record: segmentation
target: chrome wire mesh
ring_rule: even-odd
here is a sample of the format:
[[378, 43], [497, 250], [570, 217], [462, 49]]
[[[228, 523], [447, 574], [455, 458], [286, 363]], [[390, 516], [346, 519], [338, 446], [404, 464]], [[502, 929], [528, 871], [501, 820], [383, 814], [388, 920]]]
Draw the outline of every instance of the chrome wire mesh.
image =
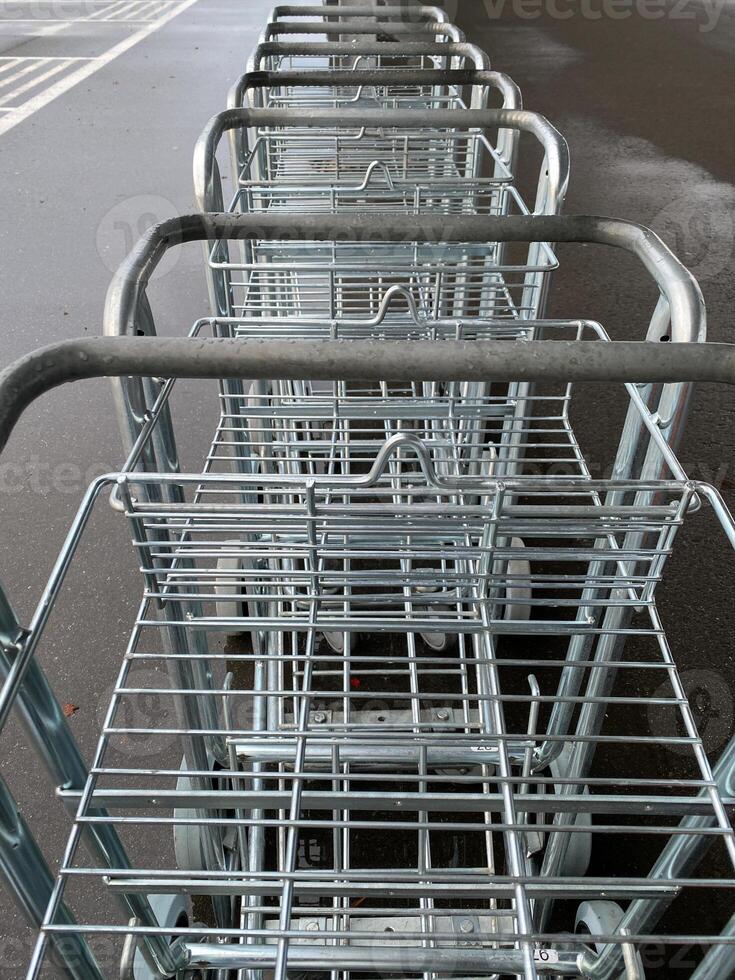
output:
[[[735, 944], [732, 929], [719, 936], [710, 922], [686, 935], [665, 917], [671, 903], [727, 894], [735, 887], [735, 837], [728, 811], [734, 804], [735, 740], [713, 769], [696, 726], [657, 606], [657, 594], [677, 533], [709, 490], [688, 480], [666, 441], [673, 427], [656, 409], [685, 395], [627, 385], [627, 417], [608, 478], [593, 473], [572, 426], [569, 384], [427, 382], [411, 377], [402, 382], [220, 381], [215, 436], [199, 467], [180, 473], [170, 413], [173, 382], [145, 383], [154, 400], [134, 420], [141, 433], [124, 471], [98, 480], [76, 522], [80, 534], [103, 488], [126, 518], [145, 587], [85, 786], [58, 791], [76, 817], [28, 975], [33, 980], [48, 966], [49, 941], [83, 935], [131, 980], [150, 975], [248, 980], [393, 976], [424, 979], [556, 975], [641, 980], [645, 945]], [[544, 156], [535, 206], [519, 193], [509, 135], [439, 127], [310, 127], [254, 127], [233, 141], [234, 214], [374, 214], [375, 237], [329, 241], [249, 239], [208, 245], [214, 317], [196, 323], [191, 335], [267, 339], [502, 340], [607, 339], [596, 322], [539, 320], [556, 260], [552, 247], [380, 240], [379, 215], [502, 215], [558, 212]], [[329, 69], [334, 85], [263, 84], [253, 101], [267, 108], [463, 109], [465, 92], [456, 84], [355, 85], [349, 76], [358, 69], [443, 69], [477, 63], [476, 51], [328, 54], [329, 44], [260, 46], [256, 68], [276, 73]], [[115, 895], [140, 911], [159, 896], [179, 896], [187, 913], [174, 923], [110, 914]], [[91, 857], [81, 845], [102, 827], [120, 834], [121, 850]], [[676, 717], [675, 735], [652, 734], [645, 720], [653, 707]], [[724, 856], [725, 874], [716, 879], [697, 861], [710, 844]], [[174, 967], [155, 970], [150, 939], [163, 936]], [[662, 778], [661, 751], [680, 753], [676, 776]], [[618, 855], [633, 844], [640, 854], [634, 867]], [[145, 463], [165, 459], [165, 473]]]
[[362, 317], [369, 320], [379, 314], [387, 292], [395, 286], [409, 292], [418, 312], [429, 318], [442, 318], [476, 316], [486, 319], [500, 317], [533, 319], [544, 296], [544, 276], [557, 265], [551, 247], [542, 245], [536, 260], [523, 258], [516, 264], [503, 261], [499, 244], [429, 247], [419, 243], [391, 244], [378, 241], [346, 243], [282, 243], [263, 241], [251, 242], [250, 256], [244, 261], [225, 253], [219, 242], [211, 252], [211, 265], [215, 273], [222, 273], [226, 291], [226, 315], [246, 317], [276, 316], [293, 318], [319, 317], [331, 320]]
[[[670, 899], [684, 890], [726, 888], [724, 883], [687, 875], [656, 881], [619, 872], [605, 879], [541, 871], [549, 839], [589, 837], [593, 848], [617, 847], [616, 841], [650, 838], [655, 851], [685, 831], [677, 825], [683, 816], [705, 818], [696, 835], [719, 837], [732, 850], [732, 835], [652, 600], [659, 566], [682, 516], [682, 487], [658, 488], [666, 501], [651, 507], [622, 506], [602, 517], [589, 487], [574, 494], [564, 514], [558, 492], [527, 490], [534, 504], [502, 506], [499, 491], [481, 507], [451, 494], [416, 492], [415, 478], [405, 481], [403, 509], [396, 506], [394, 488], [347, 493], [294, 485], [257, 487], [258, 503], [234, 505], [226, 487], [224, 511], [208, 496], [202, 505], [135, 505], [130, 514], [155, 539], [165, 527], [173, 544], [144, 544], [152, 585], [147, 596], [186, 613], [167, 618], [188, 630], [250, 630], [260, 639], [206, 659], [223, 662], [241, 683], [206, 689], [162, 683], [154, 678], [183, 654], [161, 650], [161, 625], [146, 602], [114, 698], [114, 708], [76, 825], [111, 822], [133, 843], [137, 834], [165, 836], [181, 827], [220, 834], [237, 855], [229, 867], [218, 869], [64, 867], [62, 880], [125, 892], [227, 895], [238, 903], [239, 919], [230, 931], [200, 927], [183, 934], [202, 961], [274, 967], [282, 940], [291, 967], [362, 972], [392, 963], [408, 974], [512, 972], [527, 976], [520, 941], [525, 933], [537, 964], [567, 962], [566, 973], [578, 973], [569, 950], [570, 921], [544, 930], [530, 925], [543, 903], [599, 898]], [[499, 615], [508, 579], [492, 569], [513, 551], [488, 542], [519, 533], [542, 540], [533, 553], [534, 620], [511, 624]], [[653, 702], [658, 704], [680, 714], [687, 734], [668, 740], [689, 754], [694, 775], [682, 780], [663, 779], [647, 753], [655, 739], [629, 720]], [[212, 774], [187, 767], [118, 764], [131, 740], [142, 740], [152, 757], [169, 755], [173, 738], [225, 738], [231, 764]], [[576, 717], [600, 707], [594, 691], [599, 673], [616, 675], [617, 684], [641, 693], [605, 696], [605, 729], [594, 736], [579, 723], [557, 739], [544, 734], [550, 714], [563, 702]], [[582, 746], [596, 749], [590, 772], [566, 778], [549, 764], [536, 766], [548, 746], [569, 752]], [[180, 699], [208, 700], [224, 723], [195, 731], [177, 722]], [[574, 662], [581, 693], [559, 700], [559, 678], [570, 666], [563, 647], [585, 635], [586, 656]], [[230, 597], [247, 606], [248, 619], [217, 619], [223, 584]], [[145, 727], [125, 722], [143, 697], [157, 704], [155, 723]], [[452, 631], [456, 640], [438, 654], [419, 636], [428, 630]], [[327, 650], [317, 633], [328, 628], [346, 630], [343, 655]], [[604, 622], [625, 609], [640, 613], [635, 625], [606, 630]], [[224, 575], [217, 559], [234, 554], [251, 570]], [[627, 534], [654, 536], [649, 549], [620, 547]], [[625, 938], [636, 944], [670, 939], [646, 933]], [[606, 563], [608, 572], [589, 578], [590, 561]], [[612, 640], [620, 652], [613, 658], [599, 653]], [[253, 866], [245, 862], [257, 843], [263, 849]], [[593, 604], [579, 598], [592, 585], [597, 593]], [[247, 535], [251, 543], [232, 546], [232, 534]], [[641, 489], [633, 483], [624, 491], [632, 501]], [[371, 642], [351, 643], [369, 631]]]
[[[461, 86], [449, 84], [439, 85], [378, 85], [350, 84], [346, 74], [344, 83], [326, 86], [302, 85], [270, 85], [259, 91], [257, 105], [269, 108], [368, 108], [399, 109], [403, 108], [420, 109], [463, 109], [468, 107]], [[351, 71], [366, 68], [364, 60], [351, 66]], [[434, 68], [437, 64], [433, 61], [427, 62], [425, 58], [421, 68]], [[310, 62], [307, 67], [317, 70], [325, 66]], [[330, 69], [348, 71], [342, 66], [328, 65]]]
[[513, 192], [504, 186], [514, 179], [509, 169], [484, 134], [438, 129], [432, 132], [341, 128], [319, 134], [291, 128], [258, 131], [239, 176], [239, 191], [232, 210], [247, 213], [277, 209], [332, 213], [351, 209], [421, 213], [429, 208], [450, 213], [506, 213], [510, 202], [501, 200]]
[[[629, 966], [647, 943], [708, 945], [721, 937], [673, 932], [642, 913], [636, 927], [575, 935], [575, 910], [592, 901], [618, 901], [622, 909], [661, 910], [674, 901], [730, 890], [735, 884], [735, 838], [727, 813], [729, 755], [712, 773], [655, 602], [664, 566], [696, 493], [660, 435], [636, 388], [627, 387], [633, 410], [643, 422], [641, 471], [625, 480], [594, 479], [583, 466], [561, 475], [554, 455], [502, 480], [440, 471], [424, 430], [399, 430], [350, 476], [320, 468], [247, 475], [228, 469], [188, 474], [122, 473], [116, 480], [147, 586], [85, 791], [65, 796], [80, 808], [60, 877], [67, 900], [89, 887], [107, 894], [179, 894], [213, 902], [215, 920], [166, 931], [189, 968], [320, 972], [348, 976], [386, 972], [419, 977], [557, 974], [596, 977], [601, 949]], [[132, 866], [99, 867], [77, 846], [85, 830], [103, 823], [122, 833]], [[139, 945], [156, 930], [136, 922], [112, 924], [102, 915], [73, 928], [97, 941]], [[718, 880], [671, 856], [704, 843], [720, 846], [734, 872]], [[605, 874], [585, 873], [590, 851], [605, 854], [642, 841], [644, 864], [609, 861]], [[651, 735], [644, 720], [652, 705], [677, 716], [679, 734]], [[662, 778], [658, 753], [671, 746], [684, 756], [681, 778]], [[135, 862], [136, 841], [160, 841], [161, 862], [154, 867]], [[169, 858], [172, 833], [191, 863]], [[49, 921], [42, 937], [72, 932], [72, 927]], [[148, 425], [151, 439], [170, 386]]]
[[[569, 420], [571, 392], [569, 385], [547, 386], [543, 393], [532, 393], [527, 385], [494, 385], [408, 381], [403, 383], [278, 381], [254, 384], [247, 390], [223, 384], [220, 394], [220, 420], [207, 461], [208, 472], [250, 471], [267, 473], [343, 475], [362, 472], [371, 465], [385, 442], [395, 434], [408, 431], [420, 438], [437, 472], [444, 476], [477, 475], [485, 471], [501, 478], [522, 467], [524, 474], [554, 472], [561, 476], [586, 474], [587, 469]], [[605, 336], [599, 325], [583, 321], [427, 321], [416, 318], [395, 321], [384, 315], [382, 320], [367, 327], [354, 320], [334, 326], [317, 321], [302, 320], [296, 331], [288, 320], [248, 319], [199, 321], [193, 332], [198, 336], [226, 334], [249, 340], [292, 339], [478, 340], [589, 339]], [[399, 305], [405, 297], [393, 294]]]

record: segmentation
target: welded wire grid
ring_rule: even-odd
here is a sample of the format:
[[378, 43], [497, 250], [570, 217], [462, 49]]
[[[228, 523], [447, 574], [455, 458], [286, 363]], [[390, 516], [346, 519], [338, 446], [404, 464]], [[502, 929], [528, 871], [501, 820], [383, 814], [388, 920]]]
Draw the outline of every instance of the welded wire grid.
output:
[[[659, 449], [662, 480], [628, 482], [534, 476], [443, 487], [419, 441], [401, 433], [385, 446], [369, 479], [212, 474], [163, 478], [130, 474], [119, 482], [146, 580], [145, 595], [71, 838], [91, 823], [112, 823], [120, 830], [133, 855], [141, 836], [169, 841], [172, 830], [197, 827], [219, 858], [202, 867], [96, 868], [71, 846], [60, 872], [68, 891], [93, 883], [104, 891], [213, 896], [216, 924], [182, 930], [191, 966], [203, 965], [357, 973], [381, 971], [419, 976], [513, 974], [529, 977], [551, 970], [592, 976], [594, 955], [578, 958], [596, 936], [571, 937], [577, 904], [594, 899], [661, 903], [732, 887], [735, 880], [698, 877], [693, 862], [678, 874], [664, 862], [672, 847], [718, 841], [735, 873], [734, 837], [656, 609], [654, 590], [694, 492], [648, 418], [651, 443]], [[716, 943], [717, 935], [668, 934], [655, 915], [647, 927], [597, 936], [627, 954], [644, 943]], [[611, 853], [642, 838], [651, 862], [636, 874], [616, 859], [603, 876], [584, 875], [580, 852]], [[681, 778], [661, 778], [655, 752], [664, 745], [686, 753], [689, 771]], [[649, 734], [644, 716], [653, 704], [679, 718], [681, 734]], [[151, 932], [142, 926], [96, 922], [80, 930], [114, 937]], [[145, 726], [134, 722], [141, 697], [160, 705]], [[209, 690], [200, 680], [205, 663], [229, 675]], [[217, 760], [217, 775], [180, 759], [197, 755]], [[396, 454], [411, 451], [417, 465], [392, 467]], [[143, 738], [146, 756], [133, 762], [129, 743]], [[226, 651], [214, 642], [223, 633], [241, 633]], [[320, 638], [325, 633], [343, 636], [339, 653]], [[68, 931], [50, 923], [44, 934]]]
[[[467, 105], [461, 86], [452, 84], [424, 84], [402, 85], [350, 84], [345, 68], [345, 80], [343, 84], [321, 86], [277, 83], [260, 87], [252, 102], [259, 107], [270, 108], [359, 108], [374, 109], [378, 108], [395, 109], [407, 108], [416, 109], [466, 109]], [[368, 68], [363, 60], [351, 66], [352, 70]], [[311, 63], [307, 67], [316, 70], [325, 67]], [[424, 64], [418, 67], [437, 67], [434, 63]], [[330, 64], [330, 69], [344, 67]], [[388, 67], [406, 67], [402, 65], [392, 65]]]
[[[541, 393], [524, 384], [495, 385], [407, 381], [403, 383], [275, 381], [244, 387], [233, 382], [220, 386], [220, 419], [206, 464], [206, 472], [252, 472], [290, 474], [344, 474], [366, 472], [387, 440], [399, 432], [409, 432], [420, 438], [438, 473], [451, 476], [490, 474], [500, 477], [516, 471], [553, 473], [559, 477], [589, 474], [569, 419], [570, 385], [546, 386]], [[296, 335], [290, 322], [264, 319], [206, 320], [194, 325], [194, 335], [232, 335], [249, 340], [284, 339], [470, 340], [589, 339], [605, 336], [599, 325], [588, 321], [419, 321], [395, 322], [384, 319], [369, 327], [354, 321], [331, 326], [322, 322], [300, 321]], [[400, 468], [400, 457], [390, 465]], [[394, 294], [397, 303], [406, 297]]]
[[328, 55], [304, 52], [293, 54], [276, 52], [259, 58], [258, 69], [263, 71], [278, 72], [321, 70], [344, 72], [344, 84], [319, 87], [295, 84], [273, 84], [259, 90], [258, 104], [272, 108], [307, 107], [343, 107], [348, 104], [359, 105], [367, 103], [373, 107], [394, 108], [409, 106], [413, 108], [463, 108], [462, 87], [457, 85], [398, 84], [361, 86], [350, 85], [349, 72], [385, 68], [406, 70], [439, 69], [474, 67], [473, 60], [466, 55], [412, 54], [403, 55], [359, 54]]
[[238, 178], [238, 192], [229, 210], [244, 214], [269, 210], [328, 213], [356, 210], [396, 211], [420, 215], [430, 209], [443, 213], [500, 214], [525, 210], [517, 191], [509, 186], [514, 176], [485, 135], [445, 129], [421, 132], [391, 128], [346, 130], [338, 127], [320, 132], [291, 127], [259, 130], [247, 153]]
[[477, 316], [484, 319], [503, 317], [532, 319], [540, 313], [549, 272], [557, 266], [553, 250], [545, 243], [532, 246], [516, 259], [508, 257], [502, 243], [426, 245], [414, 242], [401, 243], [373, 242], [279, 242], [260, 239], [244, 243], [244, 259], [235, 247], [218, 241], [211, 250], [210, 265], [218, 279], [223, 315], [240, 317], [323, 318], [334, 320], [345, 318], [372, 318], [379, 314], [387, 291], [397, 286], [410, 293], [415, 307], [423, 317], [438, 318]]
[[[543, 242], [523, 247], [506, 243], [427, 245], [416, 242], [344, 241], [327, 243], [256, 240], [241, 244], [218, 242], [211, 247], [210, 260], [220, 314], [235, 316], [286, 316], [296, 319], [312, 316], [335, 318], [374, 317], [380, 313], [386, 292], [397, 286], [408, 289], [421, 316], [539, 317], [550, 272], [558, 265], [552, 248]], [[373, 130], [305, 132], [291, 126], [286, 130], [262, 130], [245, 155], [229, 210], [234, 213], [286, 212], [303, 213], [433, 213], [487, 215], [528, 214], [532, 211], [514, 184], [513, 174], [486, 135], [449, 130], [410, 132], [382, 128]]]

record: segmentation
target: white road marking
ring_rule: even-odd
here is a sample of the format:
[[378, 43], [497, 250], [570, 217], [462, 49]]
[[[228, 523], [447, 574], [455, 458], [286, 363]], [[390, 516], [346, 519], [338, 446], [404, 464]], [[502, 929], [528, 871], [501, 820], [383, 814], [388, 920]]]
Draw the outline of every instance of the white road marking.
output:
[[0, 62], [7, 60], [15, 62], [22, 61], [41, 61], [45, 62], [56, 61], [67, 61], [71, 60], [78, 61], [92, 61], [97, 60], [95, 56], [9, 56], [0, 56]]
[[95, 12], [83, 19], [97, 22], [115, 22], [146, 21], [154, 18], [164, 8], [159, 0], [123, 0], [119, 3], [115, 3], [111, 6]]
[[23, 59], [19, 57], [9, 57], [5, 64], [0, 64], [0, 74], [1, 74], [15, 67], [16, 65], [21, 63]]
[[97, 72], [128, 51], [164, 25], [197, 2], [197, 0], [180, 0], [169, 5], [167, 10], [154, 20], [147, 21], [145, 25], [125, 39], [96, 57], [88, 59], [54, 58], [43, 61], [80, 62], [79, 67], [55, 82], [0, 119], [0, 136], [7, 132], [62, 95]]
[[3, 17], [3, 8], [0, 2], [0, 26], [9, 25], [41, 25], [50, 24], [59, 25], [58, 29], [71, 25], [91, 22], [98, 23], [146, 23], [152, 20], [165, 9], [167, 5], [177, 0], [112, 0], [107, 5], [85, 16], [52, 17]]
[[[41, 84], [50, 78], [61, 73], [66, 69], [71, 68], [76, 63], [74, 58], [63, 60], [59, 60], [55, 59], [51, 66], [45, 71], [19, 86], [7, 92], [0, 95], [6, 107], [17, 99], [17, 97]], [[46, 67], [44, 64], [31, 66], [34, 69]], [[18, 108], [13, 105], [12, 108]]]
[[37, 59], [28, 59], [28, 62], [12, 74], [0, 79], [0, 89], [20, 78], [38, 70], [44, 64], [43, 59]]

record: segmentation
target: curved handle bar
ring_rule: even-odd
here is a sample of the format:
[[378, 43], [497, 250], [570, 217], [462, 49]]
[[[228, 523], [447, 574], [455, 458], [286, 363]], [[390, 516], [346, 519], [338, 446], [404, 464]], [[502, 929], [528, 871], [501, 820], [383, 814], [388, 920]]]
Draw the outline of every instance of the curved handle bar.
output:
[[263, 44], [284, 35], [349, 35], [385, 33], [385, 34], [414, 36], [422, 34], [443, 37], [454, 43], [461, 43], [465, 41], [465, 35], [455, 25], [448, 23], [421, 23], [417, 24], [389, 23], [382, 26], [360, 22], [346, 21], [338, 23], [307, 24], [296, 21], [281, 21], [267, 24], [259, 38], [258, 44]]
[[348, 17], [373, 17], [380, 20], [398, 16], [405, 22], [415, 23], [425, 20], [433, 20], [439, 22], [448, 22], [448, 16], [444, 10], [435, 6], [421, 6], [415, 7], [393, 6], [379, 7], [366, 5], [362, 6], [350, 6], [349, 8], [331, 7], [321, 5], [305, 6], [280, 5], [273, 8], [269, 17], [269, 23], [277, 22], [281, 17], [327, 17], [331, 18]]
[[669, 307], [671, 319], [671, 340], [677, 342], [703, 341], [707, 333], [704, 301], [699, 286], [693, 276], [652, 230], [622, 219], [594, 216], [406, 216], [358, 214], [316, 215], [269, 215], [193, 214], [169, 220], [151, 228], [128, 255], [113, 278], [106, 298], [104, 330], [107, 335], [120, 336], [134, 332], [137, 311], [152, 272], [169, 248], [191, 241], [264, 239], [322, 241], [341, 240], [395, 242], [475, 243], [498, 242], [550, 242], [602, 244], [622, 249], [637, 256], [658, 286]]
[[676, 383], [702, 381], [735, 385], [735, 344], [653, 344], [648, 342], [522, 341], [250, 341], [231, 339], [97, 337], [65, 341], [43, 348], [21, 358], [0, 372], [0, 452], [26, 407], [44, 393], [64, 383], [96, 377], [124, 377], [279, 379], [347, 380], [352, 379], [399, 381], [409, 376], [428, 381], [443, 380], [569, 382]]
[[224, 206], [220, 189], [215, 183], [217, 147], [222, 136], [228, 130], [261, 126], [297, 126], [301, 128], [348, 127], [351, 123], [357, 128], [397, 127], [420, 130], [427, 127], [444, 127], [459, 130], [483, 129], [496, 126], [509, 130], [524, 131], [534, 136], [543, 147], [548, 171], [548, 188], [545, 205], [546, 213], [556, 214], [560, 211], [566, 194], [569, 178], [569, 150], [565, 139], [544, 116], [525, 110], [442, 110], [436, 109], [382, 110], [344, 109], [331, 110], [302, 108], [294, 110], [230, 109], [216, 115], [208, 123], [195, 145], [193, 161], [195, 195], [198, 207], [203, 211], [218, 211]]
[[289, 43], [272, 41], [257, 44], [247, 66], [248, 71], [259, 70], [263, 60], [270, 55], [294, 56], [383, 56], [393, 58], [428, 55], [444, 58], [466, 58], [476, 69], [490, 69], [490, 60], [488, 55], [475, 45], [467, 43], [446, 42], [442, 43], [420, 42], [370, 42], [366, 41], [348, 42], [297, 42]]
[[[503, 95], [503, 109], [522, 109], [521, 90], [507, 74], [483, 69], [431, 69], [361, 68], [350, 73], [349, 86], [411, 86], [415, 85], [438, 86], [481, 86], [497, 89]], [[346, 84], [345, 71], [321, 68], [316, 70], [260, 71], [249, 71], [240, 77], [228, 94], [228, 108], [239, 108], [244, 106], [247, 95], [258, 90], [278, 86], [320, 87]]]

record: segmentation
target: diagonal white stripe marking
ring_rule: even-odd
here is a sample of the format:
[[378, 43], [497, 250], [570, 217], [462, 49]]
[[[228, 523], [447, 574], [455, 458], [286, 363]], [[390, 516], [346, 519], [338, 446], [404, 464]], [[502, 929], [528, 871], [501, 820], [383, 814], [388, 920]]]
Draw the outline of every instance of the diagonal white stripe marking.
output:
[[13, 68], [17, 65], [21, 63], [22, 59], [20, 58], [12, 58], [5, 63], [0, 65], [0, 74], [5, 72]]
[[88, 78], [142, 41], [161, 27], [193, 5], [198, 0], [182, 0], [157, 19], [147, 24], [116, 45], [109, 49], [97, 58], [87, 62], [23, 104], [18, 111], [0, 119], [0, 136], [7, 132], [57, 98]]
[[109, 14], [119, 8], [123, 9], [128, 5], [128, 0], [118, 0], [109, 6], [96, 11], [90, 15], [87, 19], [92, 20], [105, 18], [109, 16]]
[[32, 72], [36, 72], [43, 67], [44, 62], [37, 62], [36, 61], [24, 65], [15, 72], [0, 79], [0, 89], [11, 84], [17, 80], [24, 77]]
[[55, 76], [69, 67], [70, 62], [56, 62], [48, 71], [32, 78], [28, 82], [2, 94], [2, 99], [6, 104], [15, 101], [17, 97], [26, 91], [36, 87], [51, 77]]

